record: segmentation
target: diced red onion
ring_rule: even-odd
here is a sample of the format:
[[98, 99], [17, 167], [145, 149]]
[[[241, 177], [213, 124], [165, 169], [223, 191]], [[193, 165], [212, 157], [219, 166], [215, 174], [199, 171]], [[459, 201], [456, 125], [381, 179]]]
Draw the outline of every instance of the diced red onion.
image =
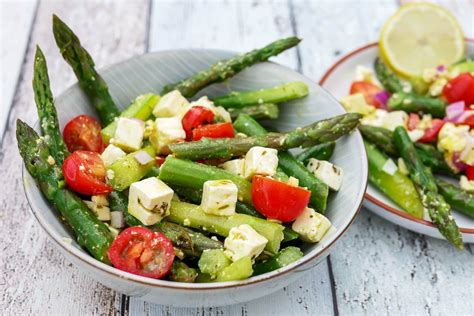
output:
[[382, 109], [387, 109], [387, 104], [388, 100], [390, 97], [390, 93], [384, 90], [383, 90], [375, 94], [375, 98], [379, 103], [383, 105]]
[[446, 66], [444, 65], [441, 65], [437, 66], [436, 70], [439, 72], [444, 72], [446, 70]]
[[123, 212], [119, 211], [112, 211], [111, 214], [111, 226], [115, 228], [121, 228], [125, 226], [124, 218], [123, 216]]
[[450, 104], [446, 109], [446, 113], [447, 113], [446, 117], [448, 120], [452, 120], [456, 118], [461, 115], [464, 111], [465, 108], [464, 101], [461, 101]]
[[154, 158], [149, 155], [146, 151], [140, 150], [142, 151], [137, 152], [134, 157], [141, 165], [145, 165], [154, 160]]
[[458, 116], [454, 122], [455, 123], [464, 123], [467, 118], [473, 115], [474, 115], [474, 111], [472, 110], [467, 110], [469, 111], [464, 111], [459, 117]]
[[467, 164], [466, 164], [460, 160], [460, 153], [458, 152], [454, 152], [452, 157], [452, 161], [456, 168], [460, 170], [460, 171], [464, 171], [467, 167]]

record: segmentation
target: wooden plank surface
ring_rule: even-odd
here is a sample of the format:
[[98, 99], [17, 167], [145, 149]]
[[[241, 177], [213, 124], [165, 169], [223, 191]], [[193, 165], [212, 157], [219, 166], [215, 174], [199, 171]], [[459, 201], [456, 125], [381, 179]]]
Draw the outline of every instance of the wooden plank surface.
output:
[[21, 67], [24, 59], [25, 53], [28, 43], [31, 26], [35, 15], [37, 4], [37, 0], [23, 0], [21, 1], [0, 1], [0, 19], [1, 23], [0, 36], [0, 144], [4, 134], [7, 123], [9, 113], [17, 84], [19, 80]]
[[39, 7], [25, 60], [21, 70], [23, 75], [16, 92], [8, 129], [3, 142], [0, 158], [0, 173], [2, 177], [2, 192], [0, 198], [0, 216], [1, 220], [0, 239], [1, 249], [0, 272], [0, 285], [2, 294], [0, 298], [0, 313], [13, 315], [40, 314], [84, 315], [97, 314], [113, 314], [121, 309], [121, 295], [99, 284], [86, 275], [80, 272], [62, 256], [36, 222], [31, 214], [23, 192], [21, 177], [21, 160], [17, 152], [14, 128], [14, 121], [19, 117], [33, 124], [37, 117], [31, 88], [32, 66], [35, 43], [39, 44], [47, 56], [53, 92], [57, 94], [75, 81], [72, 71], [61, 58], [55, 45], [51, 29], [51, 13], [57, 13], [74, 28], [99, 65], [107, 65], [144, 52], [147, 24], [148, 1], [118, 1], [114, 2], [88, 1], [74, 7], [67, 1], [42, 1]]
[[[310, 276], [269, 297], [244, 304], [220, 308], [188, 309], [159, 306], [123, 296], [99, 284], [72, 266], [55, 248], [31, 216], [23, 192], [20, 176], [20, 162], [13, 131], [13, 122], [18, 116], [33, 124], [36, 117], [31, 88], [33, 44], [39, 43], [47, 55], [54, 94], [58, 94], [76, 80], [58, 53], [51, 32], [51, 12], [57, 13], [75, 30], [100, 66], [105, 66], [143, 52], [184, 47], [220, 48], [243, 51], [260, 46], [276, 38], [296, 34], [304, 38], [299, 50], [294, 50], [274, 59], [317, 80], [325, 69], [343, 54], [367, 42], [376, 40], [382, 23], [397, 8], [397, 1], [318, 1], [289, 0], [285, 1], [234, 1], [200, 0], [154, 1], [152, 6], [148, 0], [104, 2], [99, 0], [90, 0], [86, 2], [44, 1], [39, 5], [26, 56], [16, 59], [24, 62], [20, 71], [19, 64], [12, 72], [22, 73], [14, 98], [13, 107], [0, 155], [0, 171], [6, 184], [0, 196], [1, 218], [0, 242], [2, 249], [0, 264], [0, 288], [3, 294], [0, 300], [2, 314], [123, 314], [236, 315], [298, 315], [333, 314], [335, 310], [343, 314], [474, 314], [474, 247], [460, 253], [445, 242], [416, 234], [391, 224], [363, 210], [353, 226], [332, 251], [329, 265], [327, 260], [314, 269]], [[469, 0], [441, 1], [456, 14], [468, 36], [474, 37], [474, 2]], [[328, 268], [333, 270], [335, 286], [333, 299]]]

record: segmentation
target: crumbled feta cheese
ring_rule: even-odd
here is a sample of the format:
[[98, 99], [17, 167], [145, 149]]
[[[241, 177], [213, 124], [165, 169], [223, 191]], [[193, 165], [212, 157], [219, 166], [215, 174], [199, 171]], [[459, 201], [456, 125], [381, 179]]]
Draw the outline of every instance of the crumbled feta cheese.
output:
[[110, 211], [109, 207], [105, 206], [100, 206], [95, 203], [91, 201], [84, 201], [90, 210], [91, 209], [100, 221], [109, 221], [111, 218]]
[[355, 81], [363, 81], [372, 83], [376, 83], [374, 73], [372, 70], [362, 65], [357, 65], [355, 71]]
[[111, 138], [111, 143], [119, 147], [125, 151], [135, 151], [141, 148], [143, 139], [145, 126], [144, 122], [137, 119], [122, 118], [122, 117], [117, 120], [117, 127], [113, 139], [113, 143]]
[[114, 178], [115, 174], [113, 170], [109, 169], [108, 169], [106, 173], [107, 178], [108, 180], [112, 180]]
[[429, 114], [424, 114], [421, 119], [417, 126], [417, 129], [423, 130], [423, 131], [427, 129], [432, 127], [432, 122], [433, 120], [431, 115]]
[[413, 129], [415, 130], [408, 131], [408, 134], [412, 142], [416, 142], [423, 137], [425, 132], [423, 130], [417, 129]]
[[372, 126], [381, 127], [383, 126], [385, 117], [389, 113], [385, 110], [381, 109], [376, 109], [375, 111], [367, 115], [362, 118], [361, 123], [363, 125], [368, 125]]
[[460, 182], [459, 182], [461, 189], [462, 189], [468, 192], [473, 193], [474, 193], [474, 181], [470, 181], [466, 176], [462, 175], [460, 178]]
[[153, 115], [158, 118], [175, 117], [181, 117], [185, 114], [189, 107], [189, 103], [186, 98], [182, 96], [179, 90], [174, 90], [164, 95], [160, 100], [153, 110]]
[[54, 165], [55, 164], [55, 160], [50, 154], [47, 159], [47, 160], [50, 165]]
[[405, 175], [408, 175], [409, 173], [409, 171], [403, 159], [403, 158], [399, 157], [401, 158], [398, 158], [398, 168], [400, 172], [401, 173]]
[[209, 180], [204, 183], [203, 187], [203, 191], [201, 205], [202, 208], [205, 213], [210, 214], [222, 216], [230, 216], [235, 214], [235, 209], [238, 196], [238, 188], [232, 181], [228, 180]]
[[93, 195], [91, 198], [92, 202], [99, 206], [109, 206], [109, 201], [108, 203], [107, 196], [105, 195]]
[[341, 98], [341, 103], [348, 113], [349, 112], [354, 112], [359, 113], [365, 116], [375, 111], [375, 107], [366, 103], [364, 95], [361, 93], [357, 93], [348, 96], [342, 99]]
[[278, 151], [275, 149], [256, 146], [250, 149], [247, 153], [245, 157], [244, 168], [244, 175], [247, 179], [251, 178], [255, 175], [262, 175], [273, 176], [276, 172], [278, 164]]
[[327, 161], [322, 160], [318, 160], [314, 158], [310, 158], [307, 167], [307, 169], [315, 175], [319, 179], [325, 183], [333, 190], [338, 191], [341, 187], [343, 176], [343, 170], [340, 168]]
[[187, 138], [185, 132], [182, 126], [181, 119], [175, 117], [170, 118], [157, 118], [155, 122], [155, 129], [150, 139], [153, 145], [158, 153], [166, 153], [166, 149], [168, 145], [178, 140]]
[[118, 147], [113, 145], [114, 144], [109, 144], [105, 149], [101, 155], [101, 158], [105, 165], [107, 167], [111, 165], [116, 161], [121, 158], [125, 156], [126, 154], [123, 150]]
[[215, 107], [214, 110], [215, 115], [223, 121], [226, 122], [232, 122], [231, 116], [229, 112], [224, 108], [221, 106], [217, 106], [219, 107]]
[[253, 261], [263, 251], [268, 241], [266, 238], [259, 234], [250, 226], [246, 224], [244, 224], [237, 227], [233, 227], [230, 231], [228, 237], [225, 239], [224, 244], [225, 254], [230, 257], [232, 261], [236, 261], [241, 258], [246, 256], [251, 258]]
[[299, 185], [299, 180], [296, 178], [292, 176], [290, 176], [287, 182], [287, 184], [294, 187], [298, 187]]
[[331, 222], [324, 216], [316, 212], [310, 208], [306, 208], [295, 220], [292, 225], [292, 229], [299, 234], [301, 239], [307, 242], [318, 242], [322, 240], [322, 239], [332, 227]]
[[203, 96], [197, 100], [190, 103], [190, 107], [196, 106], [200, 106], [205, 107], [213, 111], [215, 115], [215, 110], [216, 108], [214, 104], [207, 96]]
[[439, 150], [453, 152], [458, 152], [463, 151], [467, 144], [467, 138], [466, 136], [469, 131], [469, 126], [465, 125], [461, 125], [457, 126], [450, 122], [448, 122], [443, 125], [438, 135], [438, 143], [437, 145]]
[[152, 225], [158, 222], [165, 217], [169, 215], [169, 207], [174, 193], [172, 189], [168, 187], [165, 183], [155, 177], [151, 177], [134, 183], [130, 186], [129, 193], [129, 198], [128, 209], [129, 213], [138, 219], [145, 225]]
[[232, 159], [234, 160], [230, 160], [220, 165], [220, 167], [227, 171], [228, 171], [236, 175], [243, 176], [244, 176], [244, 170], [245, 160], [243, 159]]
[[398, 168], [396, 164], [394, 163], [392, 159], [388, 158], [382, 168], [382, 172], [383, 171], [388, 174], [392, 176], [395, 174]]
[[408, 120], [408, 115], [406, 112], [402, 111], [392, 111], [387, 114], [384, 119], [382, 127], [383, 127], [392, 131], [395, 130], [396, 127], [401, 126], [406, 127]]
[[437, 97], [437, 96], [441, 95], [442, 91], [444, 87], [448, 82], [448, 80], [444, 78], [439, 78], [441, 79], [438, 79], [431, 84], [429, 88], [429, 95], [433, 97]]

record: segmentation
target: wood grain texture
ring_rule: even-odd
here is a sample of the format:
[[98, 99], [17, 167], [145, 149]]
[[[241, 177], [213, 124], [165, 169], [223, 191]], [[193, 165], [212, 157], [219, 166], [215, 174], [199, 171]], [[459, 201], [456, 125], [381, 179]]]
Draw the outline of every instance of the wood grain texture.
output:
[[120, 295], [102, 286], [70, 264], [57, 250], [33, 218], [23, 192], [21, 177], [21, 160], [18, 154], [14, 132], [14, 121], [19, 117], [33, 124], [37, 118], [31, 86], [33, 54], [36, 42], [40, 45], [47, 57], [53, 91], [57, 94], [75, 81], [72, 72], [60, 56], [56, 47], [51, 30], [51, 16], [53, 12], [62, 17], [76, 31], [99, 65], [107, 65], [144, 52], [146, 35], [146, 16], [148, 9], [148, 1], [117, 1], [113, 2], [89, 1], [76, 5], [73, 10], [69, 2], [57, 1], [42, 1], [39, 7], [27, 53], [21, 70], [22, 78], [16, 92], [7, 132], [6, 132], [0, 156], [0, 172], [2, 176], [2, 191], [0, 197], [0, 215], [2, 228], [0, 232], [0, 242], [2, 249], [0, 264], [0, 286], [2, 294], [0, 301], [1, 314], [75, 314], [79, 315], [100, 314], [112, 314], [120, 310]]
[[17, 2], [11, 1], [0, 1], [0, 20], [2, 24], [0, 31], [0, 144], [4, 134], [16, 87], [19, 80], [21, 68], [28, 43], [31, 26], [34, 18], [37, 6], [37, 0], [25, 0]]

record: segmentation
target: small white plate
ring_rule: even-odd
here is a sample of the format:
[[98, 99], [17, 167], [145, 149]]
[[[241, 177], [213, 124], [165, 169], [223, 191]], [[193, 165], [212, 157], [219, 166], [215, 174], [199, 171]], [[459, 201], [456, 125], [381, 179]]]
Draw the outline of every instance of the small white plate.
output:
[[[378, 49], [378, 43], [372, 43], [355, 50], [340, 59], [331, 67], [326, 72], [320, 80], [319, 84], [339, 99], [348, 95], [351, 83], [354, 79], [356, 65], [362, 65], [373, 69], [373, 63], [375, 59], [379, 54]], [[436, 238], [443, 238], [436, 228], [431, 222], [415, 218], [404, 211], [376, 188], [369, 183], [365, 197], [364, 204], [369, 210], [391, 222], [410, 230]], [[474, 243], [474, 219], [468, 217], [454, 210], [454, 216], [462, 233], [464, 242], [469, 243]], [[474, 40], [470, 39], [466, 39], [466, 48], [468, 55], [474, 54]]]

